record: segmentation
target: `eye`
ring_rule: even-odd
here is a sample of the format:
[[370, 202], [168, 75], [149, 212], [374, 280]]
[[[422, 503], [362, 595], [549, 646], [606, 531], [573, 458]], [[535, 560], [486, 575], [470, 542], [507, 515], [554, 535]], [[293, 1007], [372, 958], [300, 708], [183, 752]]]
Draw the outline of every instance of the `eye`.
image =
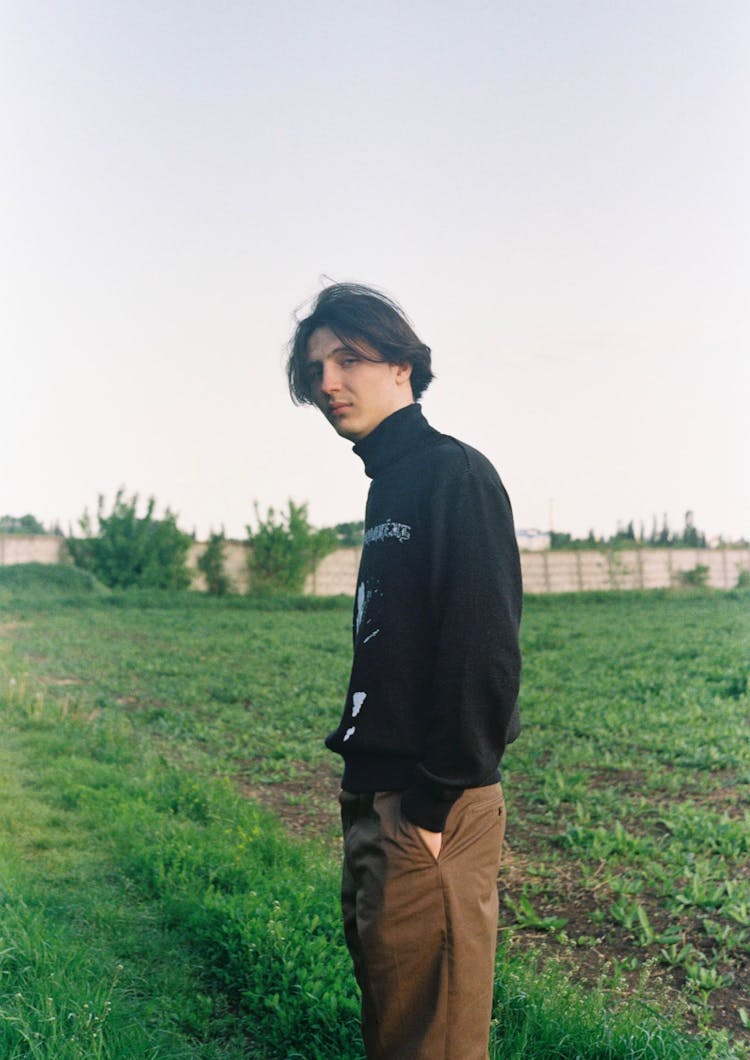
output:
[[322, 367], [318, 362], [307, 366], [306, 372], [309, 383], [312, 384], [319, 382], [322, 377]]
[[350, 347], [346, 347], [341, 350], [339, 356], [336, 358], [339, 365], [345, 368], [349, 368], [361, 362], [363, 358], [358, 351]]

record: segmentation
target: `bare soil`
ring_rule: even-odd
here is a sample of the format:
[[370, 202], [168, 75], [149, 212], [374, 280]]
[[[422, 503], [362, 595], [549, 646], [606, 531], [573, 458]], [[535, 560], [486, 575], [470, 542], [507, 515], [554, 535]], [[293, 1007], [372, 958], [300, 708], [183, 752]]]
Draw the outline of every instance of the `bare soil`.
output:
[[[555, 961], [570, 971], [573, 978], [591, 984], [607, 982], [616, 996], [626, 997], [637, 991], [654, 997], [662, 1010], [680, 1012], [690, 1030], [701, 1030], [701, 1012], [688, 1008], [680, 992], [685, 983], [685, 972], [656, 963], [658, 945], [651, 954], [635, 944], [628, 932], [609, 921], [599, 926], [591, 919], [592, 906], [608, 903], [607, 883], [583, 885], [581, 871], [573, 859], [555, 861], [555, 874], [535, 900], [535, 912], [565, 919], [564, 931], [540, 931], [516, 926], [504, 899], [519, 900], [526, 884], [541, 882], [536, 869], [549, 861], [550, 830], [537, 825], [524, 835], [523, 852], [506, 840], [498, 883], [501, 901], [501, 933], [511, 945]], [[298, 763], [295, 780], [263, 784], [238, 782], [241, 792], [271, 810], [293, 836], [316, 837], [329, 841], [333, 850], [339, 846], [338, 803], [339, 773], [336, 763], [313, 769], [306, 763]], [[749, 1033], [742, 1025], [738, 1009], [750, 1009], [750, 962], [746, 959], [741, 966], [732, 968], [733, 985], [712, 991], [708, 1001], [711, 1011], [710, 1025], [716, 1029], [726, 1029], [740, 1040]], [[696, 919], [686, 915], [682, 924], [684, 941], [705, 950], [708, 942]], [[638, 897], [656, 931], [668, 926], [655, 898], [641, 892]], [[740, 812], [732, 787], [704, 797], [730, 813]]]

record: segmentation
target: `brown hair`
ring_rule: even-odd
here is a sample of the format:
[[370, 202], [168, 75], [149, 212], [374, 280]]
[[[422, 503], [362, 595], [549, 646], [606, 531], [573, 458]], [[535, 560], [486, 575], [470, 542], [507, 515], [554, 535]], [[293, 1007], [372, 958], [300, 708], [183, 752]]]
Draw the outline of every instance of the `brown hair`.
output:
[[430, 347], [421, 342], [399, 305], [377, 290], [359, 284], [333, 284], [323, 289], [317, 297], [308, 316], [299, 321], [289, 347], [287, 374], [291, 398], [297, 404], [311, 404], [312, 400], [307, 365], [309, 338], [316, 329], [327, 326], [342, 342], [356, 343], [364, 342], [390, 364], [411, 364], [411, 384], [414, 398], [418, 400], [433, 378]]

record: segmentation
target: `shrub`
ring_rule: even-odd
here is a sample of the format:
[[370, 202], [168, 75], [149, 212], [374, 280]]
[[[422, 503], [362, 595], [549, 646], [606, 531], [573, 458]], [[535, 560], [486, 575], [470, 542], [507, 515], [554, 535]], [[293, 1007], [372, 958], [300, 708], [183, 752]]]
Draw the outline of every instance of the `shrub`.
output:
[[676, 581], [679, 586], [683, 588], [700, 588], [708, 586], [709, 566], [702, 564], [698, 564], [694, 568], [677, 572], [676, 577]]
[[29, 514], [18, 517], [8, 515], [0, 516], [0, 533], [11, 534], [44, 535], [47, 532], [39, 520], [34, 516]]
[[337, 524], [333, 527], [333, 531], [336, 535], [340, 547], [345, 548], [362, 547], [364, 536], [364, 521], [353, 521]]
[[316, 530], [309, 525], [306, 503], [298, 504], [289, 499], [287, 513], [277, 513], [270, 507], [264, 520], [260, 515], [256, 502], [255, 507], [257, 530], [247, 527], [248, 539], [251, 549], [248, 559], [251, 592], [275, 592], [298, 593], [302, 592], [307, 575], [313, 571], [320, 560], [339, 546], [335, 532], [329, 529]]
[[177, 527], [176, 516], [167, 509], [162, 520], [154, 519], [155, 499], [150, 497], [144, 516], [137, 516], [138, 495], [126, 499], [122, 489], [117, 493], [111, 512], [105, 515], [103, 494], [98, 497], [97, 530], [93, 530], [90, 515], [87, 510], [79, 521], [83, 537], [67, 537], [67, 545], [76, 566], [89, 571], [111, 588], [137, 587], [167, 589], [185, 589], [191, 581], [185, 558], [192, 538]]
[[81, 596], [92, 595], [96, 597], [107, 595], [108, 589], [90, 573], [76, 568], [67, 563], [47, 564], [30, 562], [0, 566], [0, 590], [6, 590], [13, 596]]
[[207, 584], [208, 593], [218, 596], [225, 596], [231, 589], [230, 581], [225, 571], [224, 546], [224, 532], [211, 534], [205, 549], [198, 559], [197, 564], [198, 568], [204, 576]]
[[741, 589], [750, 589], [750, 570], [745, 568], [739, 568], [737, 581], [735, 587]]

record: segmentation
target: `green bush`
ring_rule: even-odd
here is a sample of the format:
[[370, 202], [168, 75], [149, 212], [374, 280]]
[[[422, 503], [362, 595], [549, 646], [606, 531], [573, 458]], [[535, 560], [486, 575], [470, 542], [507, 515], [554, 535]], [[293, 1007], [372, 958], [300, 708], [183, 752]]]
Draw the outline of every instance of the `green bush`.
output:
[[5, 515], [0, 517], [0, 533], [7, 534], [42, 535], [47, 533], [44, 527], [36, 517], [30, 514], [26, 514], [19, 517]]
[[677, 572], [676, 579], [678, 585], [683, 588], [702, 588], [707, 586], [710, 571], [708, 565], [699, 564], [691, 569]]
[[224, 532], [211, 534], [205, 549], [198, 559], [197, 564], [199, 570], [204, 575], [209, 593], [216, 596], [226, 596], [231, 587], [230, 581], [225, 571], [224, 548]]
[[738, 576], [735, 588], [742, 589], [750, 589], [750, 570], [745, 568], [739, 568]]
[[101, 596], [107, 593], [106, 587], [92, 574], [65, 563], [49, 564], [32, 562], [0, 566], [0, 591], [5, 591], [10, 594], [11, 598], [21, 596], [26, 597], [55, 595], [56, 597], [70, 595]]
[[154, 518], [155, 498], [149, 498], [144, 516], [137, 515], [138, 496], [125, 499], [122, 488], [117, 494], [111, 512], [105, 515], [103, 495], [99, 495], [96, 533], [87, 510], [79, 521], [82, 537], [67, 539], [68, 548], [76, 566], [89, 571], [110, 588], [129, 588], [185, 589], [191, 582], [186, 560], [191, 538], [177, 527], [176, 516], [167, 509], [161, 521]]
[[287, 513], [276, 513], [272, 507], [268, 509], [265, 519], [261, 518], [257, 503], [255, 507], [257, 530], [247, 527], [248, 538], [251, 548], [248, 560], [251, 592], [280, 592], [293, 594], [302, 592], [307, 575], [313, 571], [320, 560], [339, 546], [335, 531], [328, 529], [316, 530], [309, 525], [307, 503], [297, 504], [289, 499]]

